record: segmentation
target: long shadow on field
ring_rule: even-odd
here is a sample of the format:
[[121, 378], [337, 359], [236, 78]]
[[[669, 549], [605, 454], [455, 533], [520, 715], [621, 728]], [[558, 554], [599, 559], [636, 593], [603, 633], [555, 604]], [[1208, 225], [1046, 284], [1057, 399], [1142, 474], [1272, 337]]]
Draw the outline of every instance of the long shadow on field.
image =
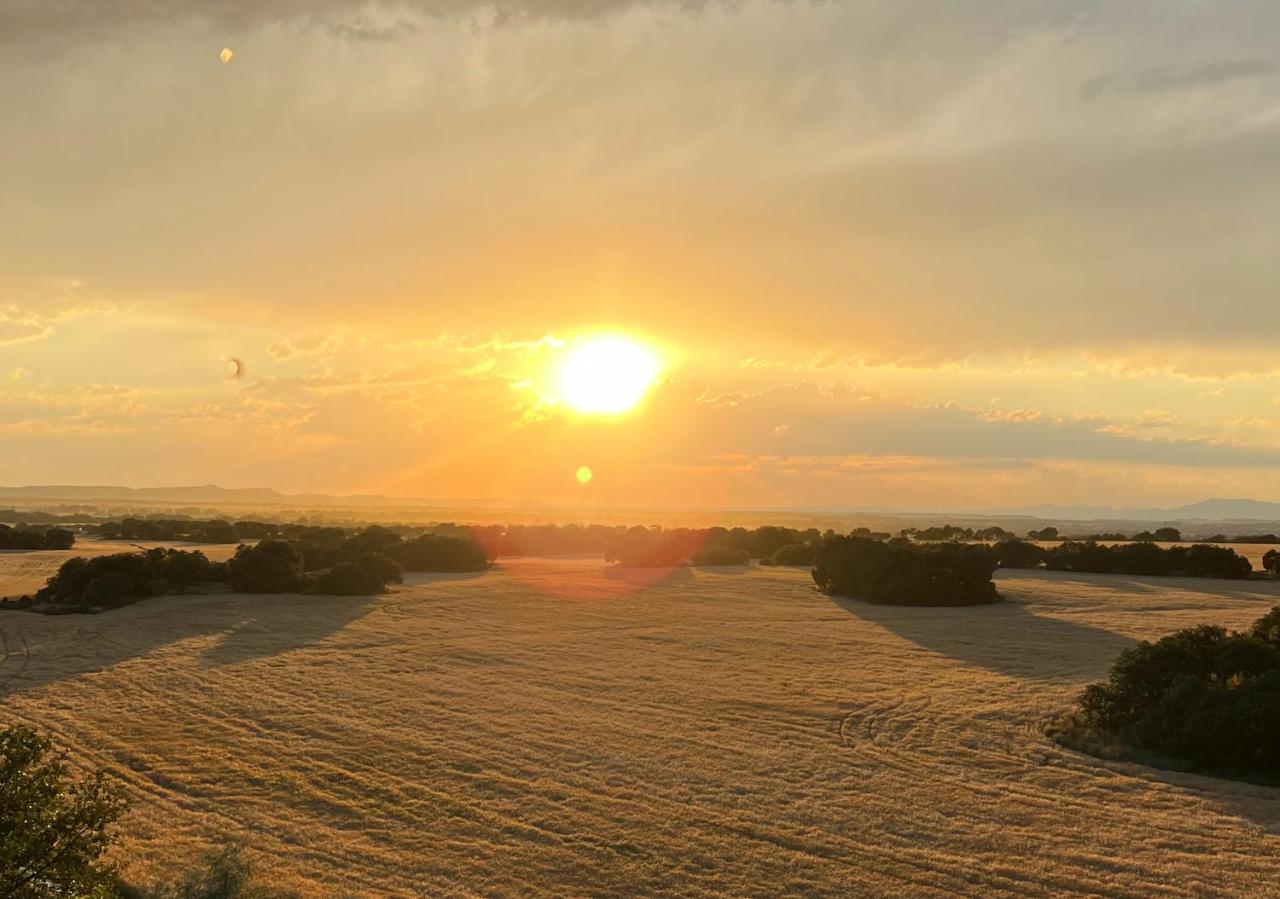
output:
[[223, 637], [204, 654], [205, 664], [216, 666], [290, 651], [326, 638], [371, 611], [373, 597], [246, 596], [221, 594], [217, 595], [158, 597], [98, 615], [51, 616], [13, 611], [0, 613], [0, 698], [102, 671], [184, 641]]
[[1076, 583], [1102, 591], [1131, 595], [1168, 595], [1171, 591], [1198, 593], [1224, 598], [1250, 601], [1269, 600], [1280, 602], [1280, 580], [1245, 580], [1108, 574], [1008, 569], [999, 571], [999, 579], [1049, 580], [1058, 583]]
[[1021, 603], [1006, 600], [997, 604], [958, 608], [934, 607], [909, 607], [874, 605], [857, 600], [832, 597], [833, 603], [856, 617], [879, 626], [927, 650], [999, 673], [1031, 680], [1061, 680], [1102, 679], [1119, 653], [1135, 641], [1113, 632], [1083, 624], [1034, 614]]
[[436, 583], [476, 579], [484, 576], [500, 566], [495, 565], [489, 569], [471, 572], [408, 572], [404, 574], [403, 586], [408, 587], [418, 586]]
[[254, 606], [241, 609], [241, 618], [223, 638], [203, 653], [202, 660], [207, 667], [218, 667], [287, 653], [321, 641], [368, 614], [377, 597], [302, 596], [286, 595], [257, 597], [259, 601]]

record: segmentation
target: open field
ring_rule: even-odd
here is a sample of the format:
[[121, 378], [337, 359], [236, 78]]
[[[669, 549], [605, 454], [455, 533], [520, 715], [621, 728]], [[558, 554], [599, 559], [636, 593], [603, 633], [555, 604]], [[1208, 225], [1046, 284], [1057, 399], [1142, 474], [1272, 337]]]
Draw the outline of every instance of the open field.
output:
[[[1085, 683], [1100, 678], [1127, 642], [1203, 621], [1243, 626], [1280, 600], [1280, 584], [1016, 572], [998, 579], [1006, 604], [962, 609], [904, 609], [835, 602], [815, 592], [804, 571], [751, 569], [605, 573], [597, 560], [512, 560], [480, 576], [419, 576], [390, 596], [371, 598], [211, 596], [159, 598], [100, 616], [0, 615], [0, 719], [38, 724], [91, 764], [111, 766], [127, 781], [135, 800], [123, 842], [127, 871], [143, 881], [197, 850], [218, 829], [247, 835], [278, 883], [315, 895], [526, 895], [539, 889], [559, 894], [1107, 896], [1280, 895], [1280, 790], [1094, 760], [1048, 742], [1040, 729]], [[0, 594], [32, 589], [0, 580]]]

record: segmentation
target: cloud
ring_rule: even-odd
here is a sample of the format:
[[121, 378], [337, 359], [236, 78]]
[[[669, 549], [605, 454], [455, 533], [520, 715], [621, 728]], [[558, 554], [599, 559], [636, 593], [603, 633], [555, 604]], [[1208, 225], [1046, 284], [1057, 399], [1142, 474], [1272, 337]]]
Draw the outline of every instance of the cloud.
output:
[[[16, 1], [0, 4], [0, 35], [10, 40], [52, 36], [109, 34], [149, 26], [171, 27], [196, 24], [226, 32], [290, 24], [321, 23], [339, 38], [363, 41], [393, 39], [414, 30], [407, 17], [433, 18], [485, 13], [499, 20], [544, 19], [589, 19], [636, 5], [663, 5], [664, 0], [398, 0], [386, 3], [367, 0], [221, 0], [217, 4], [193, 1], [156, 3], [149, 0], [113, 0], [109, 4], [88, 0], [41, 0], [37, 2]], [[672, 0], [670, 7], [688, 9], [702, 5], [702, 0]]]
[[1262, 78], [1273, 74], [1276, 69], [1274, 62], [1264, 59], [1242, 59], [1238, 60], [1214, 60], [1178, 65], [1169, 65], [1132, 72], [1111, 74], [1087, 81], [1081, 88], [1081, 95], [1088, 99], [1105, 96], [1182, 91], [1215, 86], [1237, 80]]

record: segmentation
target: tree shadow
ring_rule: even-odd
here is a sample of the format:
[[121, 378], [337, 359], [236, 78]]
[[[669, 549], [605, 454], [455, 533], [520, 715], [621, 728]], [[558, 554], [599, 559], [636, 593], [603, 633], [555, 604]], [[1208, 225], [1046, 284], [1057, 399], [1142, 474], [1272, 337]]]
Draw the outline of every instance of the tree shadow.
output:
[[1160, 594], [1167, 595], [1173, 591], [1211, 595], [1228, 599], [1255, 601], [1271, 599], [1280, 604], [1280, 580], [1197, 578], [1178, 576], [1149, 576], [1040, 570], [1002, 569], [998, 574], [997, 581], [1010, 579], [1049, 580], [1058, 583], [1075, 583], [1103, 592], [1138, 596]]
[[402, 585], [406, 587], [412, 587], [443, 582], [470, 580], [482, 577], [499, 567], [495, 565], [486, 570], [467, 572], [408, 572], [404, 574]]
[[22, 693], [111, 668], [123, 662], [148, 655], [167, 646], [193, 639], [223, 637], [203, 653], [203, 663], [212, 667], [283, 653], [323, 640], [372, 610], [376, 597], [338, 597], [238, 595], [224, 594], [156, 597], [101, 614], [52, 616], [22, 611], [0, 611], [0, 697]]
[[728, 566], [724, 565], [693, 565], [692, 570], [698, 574], [726, 576], [740, 576], [752, 573], [754, 570], [754, 566], [745, 564], [741, 565], [732, 565]]
[[254, 596], [256, 602], [245, 608], [239, 621], [216, 643], [201, 654], [201, 661], [206, 667], [213, 668], [284, 654], [324, 640], [369, 613], [379, 596], [286, 595]]
[[1103, 677], [1120, 652], [1135, 642], [1131, 639], [1107, 630], [1072, 621], [1035, 614], [1022, 603], [1007, 600], [996, 604], [965, 607], [915, 607], [876, 605], [844, 597], [829, 597], [834, 604], [860, 619], [879, 626], [927, 650], [1004, 675], [1030, 680], [1069, 682]]
[[612, 565], [603, 569], [604, 577], [639, 586], [645, 586], [661, 583], [667, 584], [671, 583], [688, 582], [693, 579], [693, 570], [687, 566], [651, 566], [653, 567]]

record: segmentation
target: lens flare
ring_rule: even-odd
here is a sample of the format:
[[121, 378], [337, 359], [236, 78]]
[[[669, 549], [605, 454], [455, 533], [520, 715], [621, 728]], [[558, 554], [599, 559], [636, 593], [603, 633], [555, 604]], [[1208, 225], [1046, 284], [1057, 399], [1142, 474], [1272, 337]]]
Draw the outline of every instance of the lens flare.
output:
[[590, 483], [593, 479], [593, 472], [591, 468], [587, 466], [581, 466], [576, 471], [575, 476], [578, 483], [583, 485]]
[[225, 64], [230, 63], [235, 55], [232, 49], [225, 47], [219, 53], [219, 60]]

